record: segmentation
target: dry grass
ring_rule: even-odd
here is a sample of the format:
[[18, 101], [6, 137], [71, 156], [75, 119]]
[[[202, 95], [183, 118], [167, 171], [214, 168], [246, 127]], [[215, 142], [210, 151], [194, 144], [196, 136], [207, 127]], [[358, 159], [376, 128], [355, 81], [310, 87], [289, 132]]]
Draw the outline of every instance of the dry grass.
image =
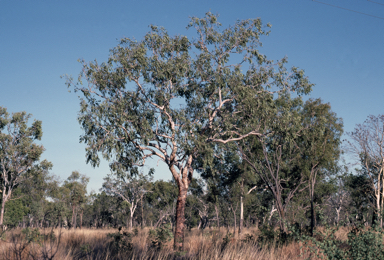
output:
[[[0, 259], [9, 260], [20, 259], [60, 259], [64, 260], [81, 259], [108, 260], [106, 259], [146, 259], [154, 260], [177, 259], [184, 260], [222, 259], [227, 260], [232, 259], [241, 260], [249, 259], [262, 260], [266, 259], [270, 260], [277, 259], [281, 260], [290, 259], [313, 259], [309, 254], [304, 252], [304, 256], [300, 256], [301, 251], [299, 243], [292, 243], [278, 247], [265, 247], [261, 248], [255, 243], [250, 242], [245, 244], [242, 240], [247, 233], [256, 236], [256, 230], [246, 230], [242, 237], [232, 238], [225, 244], [223, 239], [226, 234], [223, 229], [220, 233], [214, 230], [204, 230], [204, 232], [197, 230], [186, 232], [185, 241], [185, 252], [175, 252], [172, 248], [172, 241], [167, 242], [161, 249], [151, 248], [148, 236], [149, 229], [140, 230], [137, 236], [132, 237], [132, 248], [125, 252], [114, 253], [109, 246], [112, 238], [107, 235], [118, 231], [114, 229], [83, 229], [81, 230], [54, 230], [57, 239], [53, 242], [48, 239], [43, 240], [39, 243], [26, 243], [20, 230], [15, 230], [7, 233], [6, 241], [0, 241]], [[48, 234], [51, 230], [42, 230], [39, 232]], [[46, 251], [45, 256], [42, 251]]]

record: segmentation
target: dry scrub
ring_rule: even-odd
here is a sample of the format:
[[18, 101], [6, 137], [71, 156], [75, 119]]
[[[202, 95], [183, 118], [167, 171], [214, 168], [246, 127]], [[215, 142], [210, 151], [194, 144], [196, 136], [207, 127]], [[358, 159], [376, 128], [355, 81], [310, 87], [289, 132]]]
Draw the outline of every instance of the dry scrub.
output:
[[271, 246], [260, 247], [253, 239], [246, 240], [247, 234], [257, 238], [257, 230], [245, 230], [244, 235], [235, 238], [228, 236], [224, 230], [218, 232], [215, 230], [194, 230], [186, 232], [185, 241], [185, 250], [182, 252], [175, 252], [172, 248], [172, 240], [165, 243], [159, 249], [152, 246], [151, 240], [148, 229], [138, 230], [138, 234], [131, 237], [131, 247], [127, 250], [122, 250], [116, 253], [113, 249], [111, 242], [115, 240], [107, 234], [112, 233], [118, 234], [116, 229], [104, 229], [60, 230], [54, 230], [55, 237], [52, 241], [48, 235], [52, 230], [40, 230], [41, 236], [33, 242], [33, 238], [28, 242], [25, 235], [19, 230], [15, 230], [6, 233], [6, 239], [0, 242], [0, 258], [6, 260], [23, 259], [58, 259], [62, 260], [83, 259], [149, 259], [153, 260], [172, 259], [213, 259], [234, 259], [238, 260], [255, 259], [255, 260], [262, 259], [307, 259], [312, 256], [305, 252], [301, 258], [299, 253], [304, 251], [300, 249], [300, 244], [295, 242], [287, 245], [277, 247]]

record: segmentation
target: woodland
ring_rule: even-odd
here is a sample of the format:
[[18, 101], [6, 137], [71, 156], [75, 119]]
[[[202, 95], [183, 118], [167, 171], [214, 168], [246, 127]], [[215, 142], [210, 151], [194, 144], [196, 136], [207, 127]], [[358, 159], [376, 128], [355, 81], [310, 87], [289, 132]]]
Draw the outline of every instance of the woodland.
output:
[[[204, 259], [209, 250], [209, 243], [214, 243], [210, 259], [264, 259], [310, 259], [324, 256], [330, 259], [384, 259], [382, 238], [384, 197], [384, 115], [367, 115], [366, 122], [358, 122], [353, 132], [343, 133], [343, 122], [331, 108], [331, 104], [307, 96], [314, 86], [299, 67], [287, 68], [287, 59], [271, 60], [259, 52], [262, 38], [268, 36], [270, 26], [259, 19], [241, 20], [224, 29], [214, 14], [208, 13], [202, 18], [192, 17], [187, 29], [196, 32], [195, 39], [180, 35], [170, 36], [165, 28], [153, 26], [141, 41], [125, 38], [110, 51], [109, 59], [104, 63], [80, 61], [83, 67], [77, 79], [65, 75], [67, 88], [81, 96], [78, 120], [83, 132], [79, 140], [86, 145], [86, 162], [97, 168], [101, 159], [110, 162], [110, 170], [98, 192], [86, 193], [90, 176], [74, 171], [64, 182], [51, 173], [52, 163], [40, 160], [45, 148], [36, 141], [44, 143], [41, 120], [29, 121], [33, 116], [25, 112], [12, 112], [0, 106], [0, 196], [1, 200], [0, 223], [2, 239], [8, 246], [1, 257], [7, 259], [57, 259], [113, 259]], [[145, 172], [149, 157], [165, 163], [170, 172], [170, 181], [156, 179], [156, 166]], [[68, 230], [104, 233], [105, 242], [90, 242], [84, 237], [63, 238]], [[78, 244], [58, 258], [60, 245], [76, 240]], [[241, 256], [229, 256], [231, 251], [248, 252]], [[195, 240], [202, 244], [194, 249], [191, 243]], [[290, 244], [296, 253], [288, 253]], [[346, 155], [353, 162], [345, 162]], [[342, 231], [345, 237], [337, 236]]]

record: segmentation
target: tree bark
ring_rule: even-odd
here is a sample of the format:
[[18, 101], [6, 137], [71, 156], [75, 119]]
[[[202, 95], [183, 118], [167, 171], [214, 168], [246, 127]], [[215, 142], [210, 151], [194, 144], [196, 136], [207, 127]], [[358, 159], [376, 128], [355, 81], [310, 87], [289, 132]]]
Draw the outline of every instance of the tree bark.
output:
[[1, 202], [1, 206], [0, 221], [0, 230], [4, 230], [4, 213], [5, 203], [4, 198]]
[[130, 213], [129, 228], [130, 232], [131, 231], [133, 227], [133, 216], [134, 212], [132, 210]]
[[233, 207], [234, 206], [231, 206], [232, 208], [233, 213], [234, 217], [234, 230], [233, 234], [235, 237], [236, 233], [236, 228], [237, 224], [236, 226], [237, 222], [236, 213], [238, 205], [237, 203], [235, 210]]
[[220, 230], [220, 226], [219, 213], [217, 205], [215, 205], [215, 209], [217, 221], [217, 225], [219, 232]]
[[83, 210], [81, 210], [80, 217], [80, 225], [79, 226], [81, 230], [82, 228], [82, 222], [83, 214]]
[[244, 218], [243, 213], [243, 196], [241, 196], [240, 199], [240, 216], [239, 231], [239, 236], [242, 232]]
[[182, 185], [179, 184], [179, 191], [176, 208], [176, 224], [174, 240], [174, 246], [175, 250], [183, 250], [184, 244], [184, 239], [185, 219], [185, 209], [187, 194], [187, 188]]
[[4, 230], [3, 222], [4, 218], [5, 201], [5, 189], [3, 189], [3, 193], [1, 206], [0, 219], [0, 230]]
[[76, 228], [76, 216], [77, 212], [76, 211], [76, 207], [74, 206], [72, 206], [73, 210], [72, 221], [72, 226], [75, 230]]
[[280, 230], [285, 233], [287, 233], [287, 229], [285, 221], [286, 220], [285, 215], [285, 209], [282, 204], [281, 199], [281, 195], [276, 201], [276, 208], [279, 215], [280, 221], [279, 219], [280, 226]]
[[311, 234], [312, 238], [314, 234], [313, 235], [315, 223], [315, 217], [314, 206], [313, 201], [313, 197], [311, 194]]
[[145, 228], [144, 227], [144, 222], [143, 207], [143, 199], [141, 199], [141, 229]]

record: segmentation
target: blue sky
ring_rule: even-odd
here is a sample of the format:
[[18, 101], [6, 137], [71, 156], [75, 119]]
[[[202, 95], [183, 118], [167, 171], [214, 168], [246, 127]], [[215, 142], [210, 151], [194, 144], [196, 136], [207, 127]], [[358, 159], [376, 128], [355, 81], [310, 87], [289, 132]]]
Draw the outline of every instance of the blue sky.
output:
[[[210, 1], [163, 0], [151, 1], [99, 1], [95, 0], [57, 1], [38, 1], [0, 0], [0, 106], [6, 107], [9, 112], [26, 111], [43, 122], [43, 137], [41, 142], [46, 149], [42, 157], [52, 162], [54, 166], [52, 172], [64, 180], [75, 170], [90, 177], [89, 190], [98, 191], [105, 175], [109, 173], [108, 163], [103, 161], [99, 168], [94, 169], [85, 163], [84, 145], [79, 143], [79, 136], [83, 133], [77, 121], [79, 102], [76, 93], [69, 93], [64, 80], [59, 77], [66, 74], [76, 77], [81, 69], [78, 59], [105, 61], [111, 48], [115, 47], [122, 37], [133, 37], [140, 40], [149, 29], [148, 25], [153, 24], [165, 27], [172, 34], [193, 35], [193, 31], [185, 29], [191, 16], [202, 17], [208, 11], [220, 15], [219, 20], [224, 27], [232, 24], [237, 20], [260, 17], [264, 23], [272, 23], [271, 35], [261, 39], [263, 46], [260, 51], [271, 59], [279, 59], [287, 55], [290, 65], [304, 69], [311, 82], [316, 84], [310, 96], [330, 103], [334, 112], [344, 120], [345, 132], [352, 131], [355, 125], [363, 122], [369, 114], [377, 115], [383, 113], [384, 83], [384, 0], [369, 1], [363, 0], [296, 0]], [[152, 161], [148, 166], [156, 168], [156, 178], [161, 179], [170, 179], [171, 175], [165, 167], [157, 166], [156, 161]]]

